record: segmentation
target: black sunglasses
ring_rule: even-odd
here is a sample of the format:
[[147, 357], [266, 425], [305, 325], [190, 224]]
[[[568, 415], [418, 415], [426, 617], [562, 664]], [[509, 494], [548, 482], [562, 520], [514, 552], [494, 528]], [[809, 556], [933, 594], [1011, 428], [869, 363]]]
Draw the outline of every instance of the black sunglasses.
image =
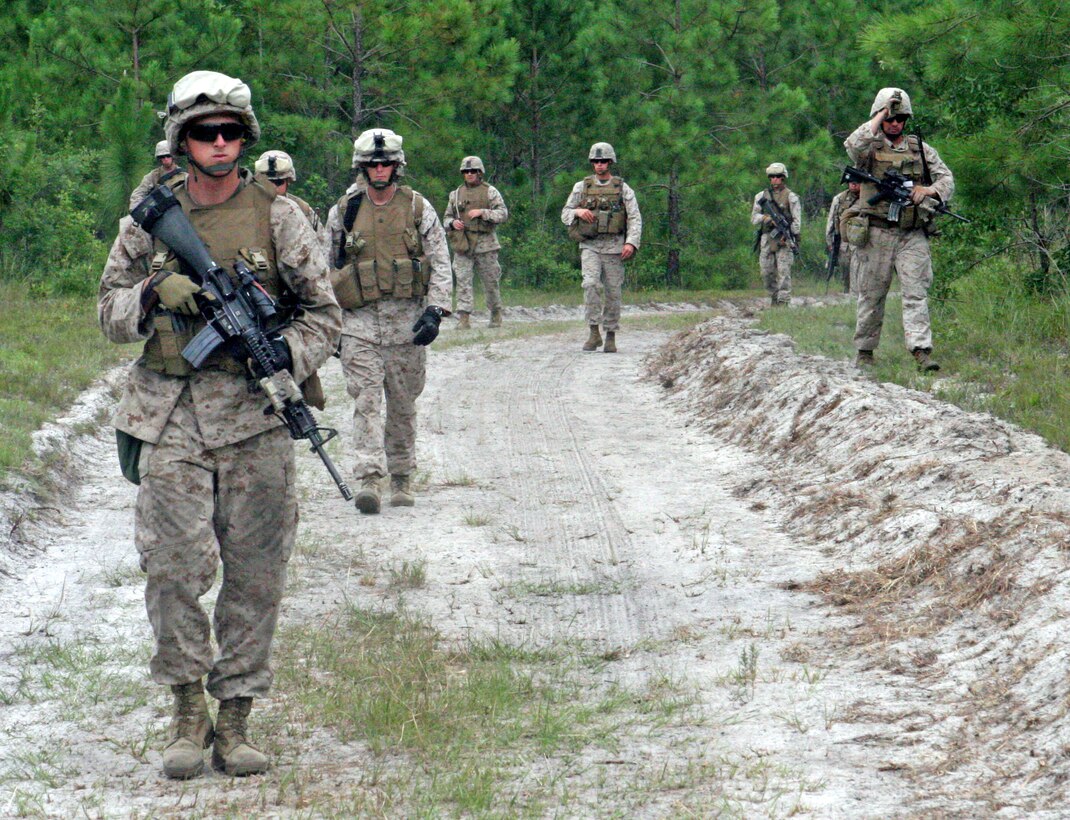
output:
[[397, 161], [391, 161], [376, 160], [365, 163], [366, 166], [371, 168], [380, 167], [393, 167], [397, 165]]
[[207, 124], [203, 123], [191, 125], [186, 132], [187, 138], [204, 143], [213, 143], [221, 135], [226, 142], [236, 141], [246, 136], [247, 132], [246, 126], [240, 123], [230, 122]]
[[481, 173], [476, 169], [466, 169], [461, 173], [468, 174], [476, 174]]
[[608, 164], [613, 161], [609, 159], [601, 159], [597, 158], [591, 160], [591, 164]]
[[770, 179], [784, 179], [786, 175], [780, 174], [772, 174], [768, 175]]
[[905, 123], [909, 119], [909, 115], [903, 114], [900, 114], [886, 118], [887, 121], [898, 123]]

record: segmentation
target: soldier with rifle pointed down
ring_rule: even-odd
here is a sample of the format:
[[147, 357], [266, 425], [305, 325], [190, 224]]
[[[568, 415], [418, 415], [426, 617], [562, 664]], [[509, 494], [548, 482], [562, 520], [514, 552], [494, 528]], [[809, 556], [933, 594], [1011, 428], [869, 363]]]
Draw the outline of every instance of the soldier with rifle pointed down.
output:
[[927, 296], [933, 277], [929, 239], [935, 232], [934, 219], [937, 213], [945, 213], [954, 189], [954, 175], [935, 150], [915, 134], [905, 135], [905, 127], [913, 112], [910, 97], [901, 88], [882, 88], [875, 97], [868, 120], [859, 126], [843, 143], [855, 169], [848, 169], [844, 176], [861, 181], [859, 201], [845, 216], [845, 237], [857, 253], [858, 297], [855, 335], [856, 364], [863, 367], [872, 365], [882, 330], [885, 302], [894, 274], [898, 274], [902, 296], [903, 327], [906, 344], [922, 373], [940, 369], [932, 355], [932, 335]]
[[843, 241], [843, 233], [841, 225], [844, 215], [858, 200], [860, 183], [856, 181], [850, 181], [847, 189], [836, 194], [831, 203], [826, 224], [825, 236], [828, 259], [826, 274], [826, 282], [830, 282], [837, 272], [841, 272], [844, 293], [857, 292], [857, 283], [854, 277], [852, 266], [855, 257], [852, 246]]
[[[143, 355], [131, 366], [123, 396], [113, 417], [124, 475], [138, 484], [134, 539], [146, 577], [145, 601], [156, 644], [149, 668], [154, 682], [171, 687], [175, 707], [162, 762], [165, 776], [185, 780], [202, 772], [204, 749], [211, 745], [213, 766], [235, 777], [266, 771], [269, 758], [254, 746], [246, 724], [254, 698], [266, 695], [272, 683], [271, 648], [297, 525], [294, 448], [286, 420], [264, 408], [299, 410], [302, 403], [296, 385], [322, 364], [337, 346], [342, 315], [332, 293], [319, 243], [297, 205], [238, 165], [243, 154], [261, 135], [246, 83], [213, 71], [196, 71], [178, 80], [169, 98], [165, 130], [172, 155], [188, 157], [190, 172], [165, 183], [135, 213], [144, 221], [146, 210], [182, 212], [213, 255], [222, 276], [213, 287], [177, 251], [127, 217], [122, 219], [99, 285], [98, 317], [105, 336], [117, 343], [143, 342]], [[266, 338], [240, 340], [208, 341], [197, 356], [188, 353], [191, 341], [210, 338], [208, 317], [222, 318], [222, 300], [239, 285], [225, 271], [245, 269], [256, 278], [258, 290], [267, 301], [289, 302], [294, 309]], [[224, 570], [212, 620], [199, 600], [212, 587], [220, 561]], [[220, 703], [214, 726], [206, 704], [205, 688]], [[213, 625], [218, 649], [209, 641]]]
[[798, 239], [801, 229], [801, 204], [798, 196], [786, 186], [787, 170], [783, 163], [775, 162], [767, 166], [766, 173], [770, 186], [755, 196], [752, 208], [751, 223], [759, 228], [756, 240], [763, 283], [770, 297], [772, 306], [789, 305], [791, 297], [791, 274], [794, 258], [799, 249]]

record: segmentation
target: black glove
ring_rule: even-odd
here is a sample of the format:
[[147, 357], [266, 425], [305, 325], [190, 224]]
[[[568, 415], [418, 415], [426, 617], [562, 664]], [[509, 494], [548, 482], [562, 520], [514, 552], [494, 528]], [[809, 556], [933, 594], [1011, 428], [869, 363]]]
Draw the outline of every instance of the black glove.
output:
[[[280, 334], [269, 339], [273, 354], [274, 365], [276, 371], [286, 370], [293, 374], [293, 365], [292, 356], [287, 342]], [[255, 359], [250, 359], [249, 362], [251, 369], [258, 378], [264, 378], [267, 374]]]
[[444, 311], [436, 306], [428, 306], [412, 328], [414, 335], [413, 344], [423, 346], [431, 344], [439, 333], [439, 326]]

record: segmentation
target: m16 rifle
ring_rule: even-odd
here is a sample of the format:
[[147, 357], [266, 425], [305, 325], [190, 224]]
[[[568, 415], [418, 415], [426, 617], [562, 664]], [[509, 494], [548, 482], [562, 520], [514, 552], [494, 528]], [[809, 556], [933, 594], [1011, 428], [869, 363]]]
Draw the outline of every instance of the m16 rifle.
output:
[[336, 430], [319, 426], [292, 377], [285, 369], [275, 343], [281, 338], [272, 327], [278, 320], [276, 304], [245, 264], [238, 260], [234, 266], [237, 282], [211, 259], [207, 248], [196, 232], [172, 191], [164, 185], [154, 189], [131, 213], [132, 219], [151, 235], [164, 243], [192, 273], [191, 277], [205, 292], [196, 297], [201, 314], [207, 324], [182, 351], [182, 356], [196, 369], [209, 355], [221, 348], [243, 362], [252, 361], [258, 374], [264, 374], [259, 383], [271, 402], [265, 413], [280, 417], [293, 440], [307, 440], [320, 458], [346, 501], [353, 500], [352, 492], [339, 474], [324, 445], [338, 434]]
[[[898, 222], [903, 209], [914, 204], [911, 197], [915, 182], [894, 169], [887, 170], [882, 178], [878, 178], [860, 169], [849, 166], [844, 169], [841, 182], [869, 183], [877, 187], [877, 192], [866, 201], [872, 206], [881, 201], [889, 201], [888, 221]], [[933, 205], [921, 205], [920, 209], [951, 217], [968, 224], [970, 220], [948, 209], [945, 203], [937, 199]]]
[[841, 246], [841, 236], [838, 230], [833, 235], [832, 243], [828, 251], [826, 269], [826, 294], [830, 283], [837, 270], [839, 261]]
[[774, 237], [783, 240], [792, 250], [796, 256], [800, 251], [798, 239], [791, 231], [791, 221], [770, 196], [763, 196], [760, 201], [760, 207], [763, 213], [772, 220]]

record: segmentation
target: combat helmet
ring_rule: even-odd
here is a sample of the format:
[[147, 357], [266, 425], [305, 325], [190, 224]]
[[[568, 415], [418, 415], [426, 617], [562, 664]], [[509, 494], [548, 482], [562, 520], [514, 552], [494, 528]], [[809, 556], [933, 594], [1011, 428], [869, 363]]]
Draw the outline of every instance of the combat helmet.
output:
[[296, 183], [296, 173], [293, 161], [289, 154], [280, 150], [270, 150], [263, 153], [255, 162], [254, 169], [257, 173], [265, 174], [272, 182], [282, 182], [286, 180]]
[[612, 145], [606, 142], [597, 142], [591, 146], [588, 157], [589, 161], [597, 159], [603, 160], [607, 159], [615, 163], [617, 159], [615, 151]]
[[170, 156], [172, 153], [170, 149], [169, 143], [166, 139], [158, 142], [155, 148], [154, 158], [158, 159], [164, 156]]
[[481, 173], [485, 173], [485, 168], [481, 159], [477, 156], [466, 156], [462, 161], [460, 168], [461, 173], [467, 170], [475, 170]]
[[785, 164], [779, 162], [772, 162], [766, 169], [766, 176], [774, 175], [782, 175], [787, 180], [788, 174]]
[[897, 110], [893, 111], [892, 114], [899, 113], [912, 116], [912, 108], [910, 98], [908, 94], [900, 88], [892, 87], [889, 87], [880, 89], [875, 98], [870, 113], [871, 117], [884, 108], [888, 107], [893, 100], [899, 100]]
[[376, 160], [397, 162], [399, 174], [406, 163], [403, 146], [403, 138], [390, 129], [380, 128], [366, 130], [360, 134], [354, 142], [352, 162], [352, 168], [358, 168], [362, 165]]
[[198, 70], [188, 74], [178, 80], [168, 98], [164, 128], [171, 155], [178, 156], [185, 154], [183, 139], [186, 127], [195, 120], [208, 116], [225, 114], [234, 115], [245, 125], [247, 133], [243, 145], [243, 151], [257, 142], [261, 134], [261, 129], [251, 106], [251, 92], [248, 86], [239, 79], [230, 77], [219, 72]]

